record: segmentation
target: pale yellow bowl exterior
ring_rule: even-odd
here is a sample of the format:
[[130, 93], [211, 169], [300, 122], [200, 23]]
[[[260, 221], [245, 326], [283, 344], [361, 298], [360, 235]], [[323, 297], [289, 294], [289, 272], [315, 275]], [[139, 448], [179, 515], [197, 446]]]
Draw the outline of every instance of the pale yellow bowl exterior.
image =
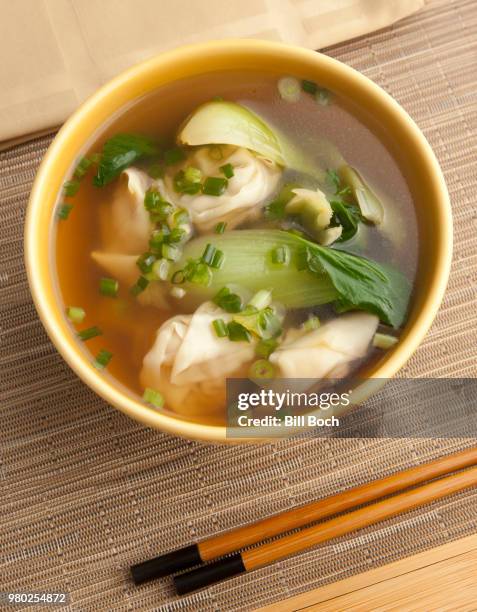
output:
[[443, 176], [431, 148], [416, 125], [400, 106], [377, 85], [349, 67], [324, 55], [300, 48], [276, 43], [254, 40], [227, 40], [179, 48], [133, 67], [105, 85], [81, 106], [64, 125], [48, 150], [38, 172], [30, 197], [25, 230], [26, 264], [32, 295], [41, 319], [50, 337], [64, 358], [81, 379], [109, 403], [131, 417], [149, 426], [188, 438], [220, 442], [227, 441], [225, 427], [198, 424], [154, 411], [121, 391], [92, 367], [87, 357], [81, 350], [66, 320], [55, 290], [55, 277], [49, 248], [51, 221], [57, 196], [68, 170], [74, 162], [83, 144], [115, 112], [129, 102], [169, 82], [207, 72], [233, 69], [281, 72], [315, 80], [324, 86], [355, 101], [375, 116], [385, 125], [397, 149], [406, 152], [407, 175], [416, 205], [420, 230], [420, 255], [418, 281], [410, 317], [400, 342], [370, 374], [371, 378], [390, 378], [404, 365], [422, 340], [435, 317], [444, 293], [450, 269], [452, 249], [452, 224], [450, 204]]

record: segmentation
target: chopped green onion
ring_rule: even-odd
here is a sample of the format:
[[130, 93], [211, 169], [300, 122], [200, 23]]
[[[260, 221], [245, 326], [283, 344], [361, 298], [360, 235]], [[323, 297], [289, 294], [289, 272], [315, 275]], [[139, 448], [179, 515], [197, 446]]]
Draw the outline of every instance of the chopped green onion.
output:
[[150, 188], [145, 192], [144, 201], [144, 207], [150, 212], [155, 211], [159, 205], [162, 201], [162, 197], [156, 188]]
[[157, 207], [151, 214], [151, 221], [155, 223], [162, 222], [166, 221], [166, 220], [171, 213], [174, 207], [170, 203], [163, 201]]
[[261, 359], [254, 362], [251, 366], [249, 370], [249, 377], [262, 379], [263, 378], [273, 378], [275, 374], [275, 369], [273, 365], [269, 361], [265, 359]]
[[78, 324], [80, 323], [84, 320], [85, 316], [85, 312], [83, 308], [79, 307], [75, 307], [69, 306], [71, 307], [68, 307], [66, 312], [68, 317], [71, 322]]
[[209, 242], [206, 246], [201, 258], [203, 262], [209, 265], [212, 263], [214, 256], [216, 252], [216, 248], [212, 245]]
[[99, 164], [99, 163], [101, 159], [101, 154], [99, 153], [93, 153], [90, 157], [92, 163], [95, 164]]
[[149, 284], [149, 280], [143, 276], [140, 276], [136, 282], [131, 288], [130, 291], [132, 295], [137, 296], [145, 290]]
[[57, 213], [58, 218], [62, 220], [67, 220], [72, 209], [73, 209], [73, 205], [71, 204], [67, 204], [65, 203], [60, 206]]
[[285, 246], [281, 246], [274, 248], [271, 252], [271, 260], [273, 264], [282, 265], [287, 266], [290, 262], [290, 253], [289, 249]]
[[216, 319], [213, 321], [213, 325], [216, 335], [219, 337], [224, 337], [228, 336], [228, 329], [226, 324], [223, 319]]
[[232, 164], [230, 163], [226, 163], [228, 164], [223, 165], [219, 168], [227, 179], [233, 178], [234, 174], [234, 168]]
[[167, 280], [170, 268], [170, 262], [166, 259], [159, 259], [153, 264], [152, 268], [152, 272], [156, 278], [163, 281]]
[[203, 193], [207, 195], [216, 196], [220, 196], [226, 189], [229, 181], [225, 178], [217, 177], [207, 177], [204, 182], [202, 188]]
[[386, 350], [394, 346], [398, 342], [398, 338], [387, 334], [377, 333], [374, 336], [372, 343], [373, 347], [381, 349]]
[[187, 224], [189, 221], [189, 215], [187, 210], [182, 208], [174, 212], [172, 216], [172, 220], [173, 224], [175, 227]]
[[150, 404], [156, 408], [162, 408], [164, 405], [164, 399], [161, 393], [151, 388], [145, 388], [143, 395], [143, 400], [149, 404]]
[[269, 307], [259, 310], [253, 307], [248, 306], [245, 310], [233, 317], [233, 320], [239, 323], [249, 331], [260, 338], [264, 338], [266, 339], [275, 337], [281, 334], [281, 320], [275, 313], [273, 309]]
[[278, 90], [281, 98], [287, 102], [294, 103], [298, 101], [300, 97], [300, 83], [296, 78], [292, 77], [282, 77], [278, 82]]
[[241, 324], [234, 321], [230, 321], [227, 326], [229, 339], [232, 341], [243, 341], [250, 342], [252, 338], [251, 333]]
[[163, 224], [160, 229], [157, 229], [152, 232], [149, 242], [149, 246], [152, 251], [161, 252], [163, 242], [169, 241], [170, 232], [169, 228], [167, 224]]
[[66, 197], [71, 197], [75, 196], [78, 191], [80, 186], [80, 182], [77, 180], [70, 180], [65, 182], [63, 186], [64, 192]]
[[202, 179], [202, 171], [198, 168], [191, 166], [189, 166], [185, 169], [184, 174], [185, 180], [191, 183], [200, 183]]
[[[193, 180], [193, 181], [186, 179], [186, 173], [184, 170], [180, 170], [174, 177], [173, 183], [175, 191], [186, 194], [192, 195], [196, 194], [200, 191], [201, 187], [200, 181]], [[192, 168], [188, 168], [189, 171]]]
[[224, 253], [220, 250], [216, 250], [215, 254], [214, 254], [212, 262], [209, 264], [212, 268], [216, 269], [220, 269], [222, 267], [225, 257]]
[[177, 261], [181, 258], [182, 250], [177, 246], [170, 244], [164, 243], [162, 246], [162, 256], [168, 260], [173, 261]]
[[164, 175], [164, 169], [160, 164], [156, 163], [157, 164], [152, 164], [148, 169], [148, 175], [152, 178], [157, 180], [158, 179], [163, 177]]
[[238, 294], [232, 293], [228, 287], [223, 287], [215, 296], [212, 301], [221, 308], [225, 311], [229, 313], [237, 313], [241, 311], [243, 307], [242, 299]]
[[81, 180], [86, 174], [88, 170], [92, 164], [92, 160], [86, 157], [83, 157], [79, 162], [75, 170], [74, 175], [76, 178]]
[[257, 292], [250, 301], [248, 305], [260, 310], [269, 306], [272, 300], [272, 291], [264, 289]]
[[303, 330], [310, 331], [318, 329], [320, 326], [320, 319], [316, 316], [311, 316], [304, 322], [303, 326]]
[[116, 297], [118, 292], [119, 287], [119, 283], [117, 280], [110, 278], [104, 277], [100, 279], [100, 293], [105, 296]]
[[208, 265], [202, 262], [197, 262], [194, 266], [191, 266], [190, 270], [186, 274], [187, 280], [195, 284], [198, 284], [204, 286], [208, 286], [212, 279], [212, 273]]
[[175, 147], [164, 152], [164, 161], [166, 165], [173, 165], [185, 159], [186, 155], [183, 149], [179, 148], [180, 147]]
[[215, 229], [214, 230], [216, 234], [221, 234], [225, 231], [227, 223], [225, 222], [219, 222], [215, 227]]
[[154, 264], [157, 258], [153, 253], [145, 252], [136, 260], [136, 264], [143, 274], [147, 274], [151, 272]]
[[175, 243], [180, 242], [183, 240], [186, 235], [186, 231], [178, 227], [174, 227], [171, 231], [167, 239], [167, 242], [171, 243]]
[[176, 298], [178, 299], [182, 299], [186, 294], [186, 290], [180, 287], [173, 287], [170, 292], [171, 296]]
[[96, 326], [95, 326], [88, 328], [77, 333], [78, 337], [83, 341], [86, 341], [95, 337], [102, 335], [102, 331]]
[[103, 369], [108, 365], [111, 360], [113, 356], [113, 354], [109, 351], [105, 349], [101, 349], [97, 355], [93, 363], [94, 366], [98, 369]]
[[256, 355], [265, 359], [267, 359], [276, 349], [279, 343], [276, 338], [271, 338], [267, 339], [261, 339], [258, 343], [256, 347]]
[[302, 80], [301, 84], [302, 90], [309, 94], [314, 95], [315, 95], [318, 90], [318, 86], [315, 82], [308, 80]]
[[178, 270], [173, 274], [171, 278], [171, 282], [174, 284], [180, 284], [184, 283], [186, 279], [185, 275], [184, 270]]

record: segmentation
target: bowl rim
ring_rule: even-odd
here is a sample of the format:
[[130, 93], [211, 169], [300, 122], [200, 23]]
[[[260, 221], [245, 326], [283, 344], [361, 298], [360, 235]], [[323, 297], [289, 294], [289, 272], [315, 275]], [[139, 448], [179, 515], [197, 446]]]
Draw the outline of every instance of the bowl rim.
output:
[[434, 212], [441, 230], [435, 250], [436, 254], [431, 285], [423, 304], [406, 336], [372, 374], [370, 378], [389, 379], [405, 364], [421, 342], [432, 323], [441, 303], [449, 277], [452, 254], [452, 218], [449, 198], [443, 175], [433, 151], [417, 125], [398, 103], [374, 82], [353, 68], [335, 59], [315, 51], [287, 44], [253, 39], [227, 39], [184, 46], [165, 52], [131, 67], [103, 85], [76, 110], [61, 128], [45, 154], [36, 176], [30, 196], [26, 216], [24, 241], [26, 270], [31, 293], [41, 321], [54, 345], [73, 370], [86, 384], [111, 405], [144, 424], [175, 435], [212, 442], [237, 442], [226, 437], [226, 426], [201, 424], [156, 411], [127, 395], [87, 363], [79, 347], [75, 348], [77, 341], [63, 332], [58, 318], [54, 316], [50, 308], [51, 301], [46, 294], [37, 253], [42, 249], [40, 236], [50, 232], [38, 223], [42, 204], [47, 194], [48, 175], [55, 170], [56, 161], [62, 150], [73, 137], [75, 131], [96, 108], [135, 79], [140, 79], [166, 66], [213, 53], [253, 53], [259, 56], [272, 55], [276, 57], [284, 55], [296, 63], [313, 63], [337, 73], [340, 78], [354, 82], [363, 92], [385, 106], [407, 132], [418, 152], [425, 160], [429, 174], [440, 196], [434, 204]]

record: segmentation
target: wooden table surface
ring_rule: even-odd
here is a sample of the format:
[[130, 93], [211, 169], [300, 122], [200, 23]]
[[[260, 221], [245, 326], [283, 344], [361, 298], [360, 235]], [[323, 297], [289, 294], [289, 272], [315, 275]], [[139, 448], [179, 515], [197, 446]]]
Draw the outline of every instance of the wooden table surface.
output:
[[352, 577], [259, 609], [255, 612], [289, 612], [303, 610], [310, 612], [366, 611], [427, 612], [436, 611], [469, 612], [477, 610], [477, 535], [473, 535]]

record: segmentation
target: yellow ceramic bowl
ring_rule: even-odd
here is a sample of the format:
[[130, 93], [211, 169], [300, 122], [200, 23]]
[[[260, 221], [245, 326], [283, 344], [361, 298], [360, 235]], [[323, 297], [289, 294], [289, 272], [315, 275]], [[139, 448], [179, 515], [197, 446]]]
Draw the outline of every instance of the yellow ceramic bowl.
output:
[[384, 126], [398, 154], [400, 164], [416, 203], [419, 232], [419, 257], [418, 276], [410, 316], [399, 343], [368, 375], [372, 378], [390, 378], [404, 365], [422, 340], [435, 316], [444, 293], [449, 273], [452, 248], [452, 224], [449, 200], [442, 174], [431, 148], [413, 121], [395, 101], [374, 83], [349, 67], [324, 55], [296, 47], [256, 40], [229, 40], [179, 48], [131, 68], [104, 86], [78, 109], [62, 128], [48, 150], [37, 175], [30, 198], [25, 233], [26, 262], [31, 290], [41, 319], [50, 337], [64, 358], [83, 381], [113, 406], [149, 426], [185, 437], [213, 441], [226, 441], [225, 427], [198, 424], [155, 411], [123, 392], [93, 368], [79, 346], [66, 319], [56, 291], [50, 236], [52, 217], [57, 196], [68, 171], [86, 140], [118, 110], [128, 103], [169, 82], [211, 71], [235, 70], [276, 71], [278, 66], [282, 74], [292, 74], [315, 81], [346, 98], [351, 98]]

